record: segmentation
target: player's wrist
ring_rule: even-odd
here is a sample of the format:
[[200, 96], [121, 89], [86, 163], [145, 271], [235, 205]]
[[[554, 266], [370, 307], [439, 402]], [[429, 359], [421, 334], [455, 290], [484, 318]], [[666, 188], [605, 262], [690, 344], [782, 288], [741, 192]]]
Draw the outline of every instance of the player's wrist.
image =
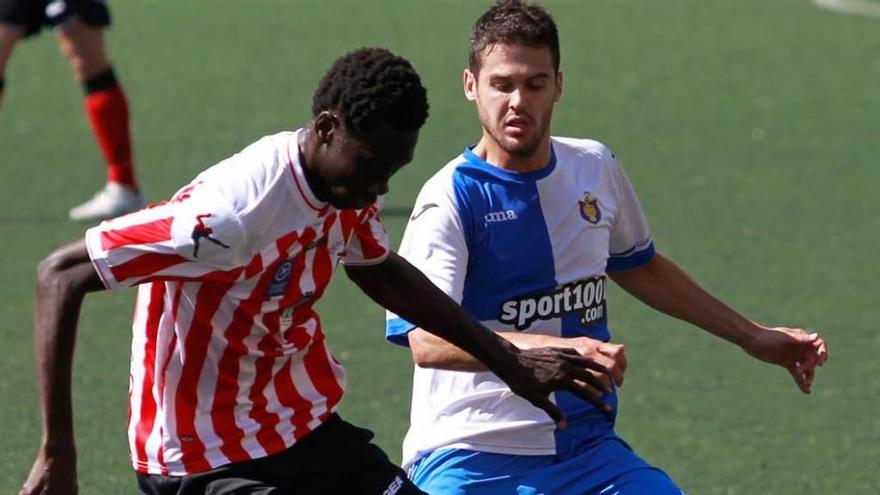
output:
[[62, 459], [66, 461], [75, 462], [76, 458], [76, 451], [75, 444], [72, 438], [45, 437], [42, 441], [40, 447], [40, 452], [45, 458]]
[[755, 342], [756, 337], [758, 337], [760, 333], [766, 330], [766, 328], [748, 319], [744, 319], [737, 326], [736, 332], [734, 334], [734, 343], [735, 343], [744, 350], [748, 352]]

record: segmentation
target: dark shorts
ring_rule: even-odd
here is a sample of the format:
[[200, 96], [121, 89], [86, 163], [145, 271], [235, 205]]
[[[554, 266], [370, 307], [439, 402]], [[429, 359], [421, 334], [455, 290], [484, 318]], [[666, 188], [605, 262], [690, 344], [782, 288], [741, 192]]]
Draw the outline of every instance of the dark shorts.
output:
[[0, 0], [0, 22], [24, 28], [27, 36], [37, 33], [44, 26], [57, 26], [74, 17], [78, 18], [87, 24], [98, 27], [105, 27], [110, 25], [110, 16], [108, 8], [103, 0]]
[[412, 484], [402, 469], [392, 463], [379, 447], [371, 443], [374, 433], [346, 422], [334, 414], [329, 420], [284, 452], [259, 459], [223, 466], [209, 471], [181, 477], [137, 474], [138, 487], [142, 495], [216, 495], [261, 494], [320, 495], [343, 494], [376, 495], [427, 495]]

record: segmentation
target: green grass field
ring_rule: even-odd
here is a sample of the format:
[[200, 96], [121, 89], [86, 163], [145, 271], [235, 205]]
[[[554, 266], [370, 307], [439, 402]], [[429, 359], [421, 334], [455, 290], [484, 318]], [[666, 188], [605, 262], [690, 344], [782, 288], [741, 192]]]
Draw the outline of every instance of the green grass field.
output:
[[[553, 133], [601, 139], [618, 153], [637, 189], [660, 248], [708, 288], [756, 320], [817, 328], [826, 335], [832, 353], [810, 396], [801, 396], [785, 371], [759, 364], [724, 342], [651, 311], [617, 289], [610, 302], [615, 340], [627, 344], [630, 367], [622, 393], [619, 431], [644, 457], [668, 471], [690, 494], [880, 494], [880, 360], [877, 245], [880, 241], [877, 190], [880, 179], [880, 19], [818, 10], [809, 0], [547, 0], [561, 27], [565, 81], [563, 101], [557, 107]], [[312, 89], [332, 60], [346, 50], [366, 45], [384, 45], [414, 61], [429, 91], [433, 114], [422, 134], [415, 161], [394, 179], [385, 221], [395, 244], [399, 243], [406, 214], [422, 181], [479, 135], [474, 110], [462, 99], [460, 82], [469, 27], [488, 2], [421, 0], [366, 1], [188, 0], [184, 2], [114, 2], [115, 26], [108, 36], [114, 63], [129, 95], [140, 178], [150, 199], [163, 199], [200, 171], [263, 135], [297, 127], [308, 119]], [[81, 234], [86, 226], [67, 222], [66, 211], [99, 188], [104, 172], [81, 108], [80, 93], [48, 32], [19, 46], [6, 73], [8, 84], [0, 121], [0, 352], [0, 493], [14, 493], [27, 474], [40, 438], [30, 327], [35, 264], [52, 248]], [[74, 376], [80, 491], [84, 495], [130, 493], [135, 489], [124, 436], [132, 291], [88, 297], [83, 311]], [[411, 366], [408, 353], [383, 342], [383, 314], [339, 274], [320, 306], [333, 350], [349, 369], [349, 391], [342, 408], [345, 417], [376, 430], [379, 442], [395, 459], [408, 422]]]

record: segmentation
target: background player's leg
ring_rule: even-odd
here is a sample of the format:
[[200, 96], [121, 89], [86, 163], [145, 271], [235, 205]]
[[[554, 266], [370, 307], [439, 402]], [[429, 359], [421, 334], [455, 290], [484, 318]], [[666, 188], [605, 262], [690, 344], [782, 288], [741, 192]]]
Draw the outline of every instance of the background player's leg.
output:
[[102, 28], [89, 25], [75, 18], [64, 23], [56, 32], [60, 48], [70, 64], [76, 79], [83, 84], [85, 92], [85, 110], [103, 155], [107, 168], [107, 185], [90, 200], [70, 211], [71, 218], [75, 220], [94, 220], [115, 216], [141, 208], [144, 204], [135, 180], [129, 128], [129, 113], [125, 95], [115, 76], [105, 49]]
[[0, 23], [0, 104], [2, 104], [5, 82], [5, 69], [14, 47], [16, 43], [20, 40], [24, 33], [23, 28], [4, 23]]

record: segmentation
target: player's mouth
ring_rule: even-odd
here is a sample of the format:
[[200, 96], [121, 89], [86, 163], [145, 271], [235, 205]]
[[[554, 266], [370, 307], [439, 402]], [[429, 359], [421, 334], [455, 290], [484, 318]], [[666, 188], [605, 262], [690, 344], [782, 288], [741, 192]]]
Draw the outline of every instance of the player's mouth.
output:
[[527, 133], [531, 126], [531, 122], [527, 117], [516, 116], [505, 119], [504, 124], [504, 133], [513, 138], [518, 138], [523, 136]]

